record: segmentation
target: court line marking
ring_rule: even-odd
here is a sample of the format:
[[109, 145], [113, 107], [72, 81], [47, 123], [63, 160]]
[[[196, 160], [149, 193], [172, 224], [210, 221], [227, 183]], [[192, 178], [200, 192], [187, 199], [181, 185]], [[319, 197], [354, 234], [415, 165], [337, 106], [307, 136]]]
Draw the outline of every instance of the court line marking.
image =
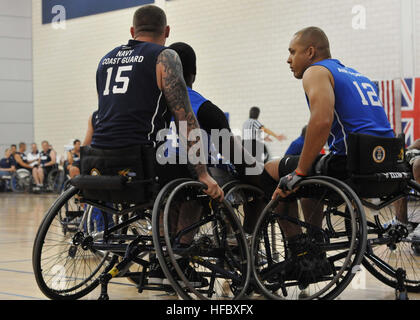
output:
[[33, 299], [38, 300], [48, 300], [46, 299], [40, 298], [38, 297], [28, 296], [17, 294], [4, 292], [0, 292], [0, 295], [13, 296], [17, 297], [30, 299], [33, 300]]
[[[35, 273], [31, 272], [18, 270], [10, 269], [0, 268], [0, 271], [9, 272], [21, 273], [25, 274], [29, 274], [33, 275]], [[126, 286], [136, 287], [136, 285], [127, 283], [123, 283], [111, 281], [110, 284], [114, 284]]]

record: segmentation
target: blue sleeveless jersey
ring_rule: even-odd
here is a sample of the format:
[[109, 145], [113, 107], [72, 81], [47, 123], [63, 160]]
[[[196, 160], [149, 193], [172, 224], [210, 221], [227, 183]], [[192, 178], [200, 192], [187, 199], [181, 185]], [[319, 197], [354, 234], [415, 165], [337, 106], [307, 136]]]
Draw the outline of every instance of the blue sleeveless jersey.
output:
[[127, 45], [116, 47], [100, 60], [96, 77], [97, 91], [99, 100], [98, 111], [94, 120], [94, 132], [92, 140], [92, 146], [112, 149], [144, 144], [155, 144], [156, 135], [159, 130], [169, 126], [170, 114], [164, 96], [157, 85], [156, 72], [156, 64], [159, 54], [166, 48], [153, 43], [130, 40]]
[[349, 133], [360, 133], [383, 137], [395, 137], [388, 120], [382, 104], [379, 98], [376, 86], [366, 77], [355, 70], [345, 66], [335, 59], [328, 59], [312, 64], [312, 66], [319, 65], [328, 69], [331, 73], [334, 79], [335, 106], [334, 107], [334, 118], [328, 142], [330, 150], [333, 154], [343, 155], [347, 155], [347, 145], [346, 141]]

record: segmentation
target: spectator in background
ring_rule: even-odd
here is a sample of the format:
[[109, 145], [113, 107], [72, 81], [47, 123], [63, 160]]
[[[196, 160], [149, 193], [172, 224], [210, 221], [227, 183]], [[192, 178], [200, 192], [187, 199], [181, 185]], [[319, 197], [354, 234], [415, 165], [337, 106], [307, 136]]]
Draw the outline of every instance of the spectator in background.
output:
[[301, 134], [298, 138], [293, 141], [288, 148], [285, 153], [285, 155], [300, 155], [302, 151], [303, 148], [306, 131], [307, 125], [305, 125], [302, 129]]
[[50, 148], [51, 147], [48, 141], [42, 141], [42, 150], [39, 155], [39, 160], [37, 165], [33, 169], [33, 176], [36, 186], [32, 189], [35, 191], [40, 191], [44, 186], [44, 177], [48, 176], [48, 173], [55, 167], [56, 163], [56, 155], [55, 151]]
[[80, 175], [80, 150], [81, 144], [80, 140], [76, 139], [73, 143], [73, 150], [69, 151], [67, 155], [67, 160], [68, 162], [67, 169], [71, 178], [76, 177], [74, 176]]
[[[272, 136], [280, 141], [287, 139], [284, 135], [278, 135], [266, 127], [258, 121], [260, 110], [258, 107], [255, 106], [250, 109], [249, 115], [249, 119], [244, 122], [243, 127], [243, 144], [245, 149], [254, 157], [261, 162], [265, 162], [267, 157], [264, 158], [265, 154], [269, 155], [265, 145], [263, 142], [260, 135], [263, 132], [270, 136]], [[264, 154], [257, 155], [257, 150], [263, 150]], [[263, 140], [272, 141], [268, 136]]]
[[[16, 171], [16, 169], [12, 160], [11, 151], [11, 149], [9, 148], [5, 150], [5, 157], [0, 160], [0, 179], [6, 176], [10, 176], [13, 174], [12, 173]], [[9, 182], [7, 181], [6, 187], [8, 190], [8, 184]]]
[[9, 149], [11, 154], [10, 155], [11, 160], [14, 166], [16, 167], [16, 163], [14, 158], [17, 148], [16, 144], [12, 144], [10, 147], [10, 149]]
[[28, 163], [28, 159], [26, 154], [25, 153], [26, 149], [26, 145], [24, 142], [20, 142], [22, 143], [19, 143], [19, 151], [15, 152], [14, 156], [14, 160], [16, 164], [16, 169], [32, 169], [32, 166]]
[[30, 166], [33, 167], [37, 164], [37, 162], [39, 159], [39, 152], [37, 148], [37, 144], [36, 143], [32, 143], [31, 146], [31, 152], [27, 154], [27, 161]]

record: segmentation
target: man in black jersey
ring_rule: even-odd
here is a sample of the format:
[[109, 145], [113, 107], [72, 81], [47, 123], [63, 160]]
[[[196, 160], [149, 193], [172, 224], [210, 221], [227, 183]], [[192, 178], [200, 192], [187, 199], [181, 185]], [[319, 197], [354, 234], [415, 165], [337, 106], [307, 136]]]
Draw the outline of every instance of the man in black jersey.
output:
[[67, 155], [67, 168], [66, 168], [71, 179], [72, 178], [80, 174], [80, 151], [81, 143], [79, 139], [75, 139], [73, 143], [73, 150], [69, 151]]
[[[115, 149], [143, 145], [152, 145], [157, 147], [157, 133], [161, 130], [168, 127], [172, 115], [178, 129], [182, 121], [185, 125], [187, 133], [181, 133], [181, 139], [187, 150], [203, 150], [202, 139], [187, 140], [192, 130], [199, 129], [198, 121], [192, 109], [182, 71], [182, 64], [176, 52], [164, 46], [170, 31], [164, 11], [153, 5], [148, 5], [140, 8], [135, 12], [132, 26], [130, 31], [133, 39], [129, 40], [127, 44], [115, 48], [102, 58], [97, 69], [96, 82], [99, 101], [98, 108], [93, 125], [92, 147], [100, 149]], [[191, 163], [190, 167], [197, 177], [199, 181], [207, 185], [206, 193], [214, 199], [223, 200], [224, 193], [217, 183], [209, 174], [202, 154], [197, 152], [200, 161]], [[161, 186], [163, 180], [168, 178], [166, 168], [170, 167], [169, 179], [176, 179], [182, 172], [177, 165], [156, 166]], [[187, 220], [195, 219], [197, 213], [189, 211], [178, 216], [178, 225], [182, 225]], [[155, 276], [162, 279], [163, 275], [160, 268], [156, 268]]]
[[[147, 144], [156, 146], [156, 135], [158, 131], [168, 126], [171, 114], [173, 114], [177, 127], [181, 121], [186, 122], [187, 131], [186, 136], [193, 130], [199, 128], [197, 120], [191, 107], [185, 82], [183, 78], [181, 61], [175, 51], [169, 49], [164, 46], [170, 31], [165, 14], [158, 6], [148, 5], [140, 8], [134, 13], [133, 24], [130, 30], [133, 39], [126, 44], [114, 49], [101, 59], [97, 72], [97, 90], [99, 101], [96, 124], [93, 134], [91, 146], [96, 148], [111, 149]], [[216, 182], [208, 173], [204, 160], [191, 166], [200, 181], [207, 185], [206, 193], [213, 198], [221, 200], [223, 196], [223, 192]], [[201, 143], [201, 139], [188, 142], [185, 136], [187, 151], [196, 144]]]
[[19, 143], [19, 151], [16, 151], [14, 157], [14, 158], [16, 164], [16, 168], [19, 169], [27, 169], [32, 170], [32, 166], [28, 163], [27, 157], [25, 153], [26, 149], [26, 145], [24, 142], [20, 142], [22, 143]]

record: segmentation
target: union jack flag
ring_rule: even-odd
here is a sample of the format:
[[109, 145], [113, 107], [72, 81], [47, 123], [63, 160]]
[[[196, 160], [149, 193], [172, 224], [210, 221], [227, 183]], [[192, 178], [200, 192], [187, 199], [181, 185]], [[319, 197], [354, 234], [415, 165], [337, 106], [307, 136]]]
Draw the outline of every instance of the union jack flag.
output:
[[415, 140], [420, 138], [420, 78], [406, 78], [401, 80], [401, 115], [402, 129], [406, 137], [406, 144], [411, 145]]

